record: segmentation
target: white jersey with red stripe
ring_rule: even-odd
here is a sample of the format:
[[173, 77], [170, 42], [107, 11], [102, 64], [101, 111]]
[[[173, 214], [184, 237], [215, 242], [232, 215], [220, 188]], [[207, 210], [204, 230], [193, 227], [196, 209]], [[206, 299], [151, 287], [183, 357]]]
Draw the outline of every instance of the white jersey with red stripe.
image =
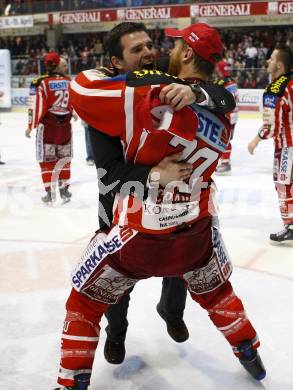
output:
[[128, 188], [122, 188], [120, 193], [116, 196], [114, 208], [114, 223], [123, 226], [128, 226], [142, 232], [154, 234], [164, 234], [175, 230], [185, 224], [189, 224], [207, 216], [214, 215], [215, 207], [213, 196], [214, 187], [211, 177], [216, 167], [221, 154], [225, 151], [230, 139], [231, 129], [225, 117], [211, 112], [202, 107], [194, 105], [177, 112], [159, 102], [158, 95], [163, 85], [176, 81], [182, 81], [158, 71], [137, 71], [111, 78], [101, 76], [99, 71], [92, 70], [83, 72], [72, 82], [70, 91], [72, 104], [78, 115], [87, 123], [100, 131], [112, 136], [120, 137], [124, 150], [125, 159], [130, 162], [148, 165], [157, 165], [164, 157], [182, 151], [182, 160], [193, 164], [194, 169], [190, 181], [170, 183], [166, 188], [152, 187], [146, 196], [142, 183], [129, 183]]
[[263, 96], [263, 126], [259, 132], [260, 138], [265, 139], [273, 137], [275, 144], [278, 149], [285, 147], [289, 147], [293, 146], [293, 73], [289, 71], [289, 73], [282, 75], [267, 86]]
[[69, 88], [70, 78], [61, 74], [55, 73], [43, 75], [33, 80], [30, 87], [29, 102], [29, 108], [28, 127], [31, 129], [37, 128], [38, 124], [41, 122], [45, 115], [49, 112], [56, 115], [65, 115], [71, 113], [72, 110], [69, 98]]
[[217, 80], [216, 83], [217, 85], [222, 86], [230, 92], [234, 97], [236, 104], [236, 106], [234, 110], [230, 113], [226, 115], [229, 119], [231, 126], [235, 126], [238, 120], [238, 115], [239, 109], [238, 104], [239, 100], [239, 96], [237, 84], [235, 80], [228, 76]]

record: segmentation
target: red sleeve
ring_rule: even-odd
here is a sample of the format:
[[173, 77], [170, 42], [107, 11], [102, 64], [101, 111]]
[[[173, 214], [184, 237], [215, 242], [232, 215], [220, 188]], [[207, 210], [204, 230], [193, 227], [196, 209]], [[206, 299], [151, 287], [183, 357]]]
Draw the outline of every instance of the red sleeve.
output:
[[31, 99], [29, 115], [29, 128], [33, 129], [37, 127], [39, 123], [47, 111], [46, 85], [44, 80], [42, 80], [35, 90], [35, 94], [31, 93]]
[[133, 109], [133, 98], [134, 88], [126, 88], [125, 83], [125, 77], [122, 76], [111, 78], [103, 76], [99, 71], [94, 69], [82, 72], [71, 82], [70, 89], [70, 98], [73, 107], [81, 119], [91, 126], [111, 136], [122, 136], [126, 125], [125, 111], [127, 103], [130, 99], [130, 104], [131, 112]]

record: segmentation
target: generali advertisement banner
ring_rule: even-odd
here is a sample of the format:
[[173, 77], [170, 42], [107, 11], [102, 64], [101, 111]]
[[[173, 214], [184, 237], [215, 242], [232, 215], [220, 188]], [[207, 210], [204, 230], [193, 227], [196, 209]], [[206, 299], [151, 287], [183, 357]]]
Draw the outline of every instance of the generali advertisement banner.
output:
[[240, 17], [260, 15], [284, 15], [293, 14], [293, 1], [261, 1], [257, 2], [249, 1], [244, 1], [240, 2], [199, 3], [188, 5], [153, 6], [125, 8], [78, 11], [60, 13], [58, 22], [62, 24], [87, 23], [93, 23], [111, 21], [140, 20], [144, 21], [151, 20], [157, 20], [179, 18], [187, 18], [228, 17]]
[[254, 2], [250, 1], [245, 2], [221, 3], [196, 4], [190, 6], [191, 17], [194, 18], [193, 20], [205, 22], [219, 28], [224, 27], [236, 27], [256, 25], [260, 26], [273, 25], [292, 25], [293, 1]]
[[183, 28], [192, 22], [201, 21], [217, 27], [243, 26], [258, 25], [292, 25], [293, 1], [259, 1], [259, 2], [247, 1], [235, 2], [201, 3], [186, 5], [154, 6], [108, 9], [84, 10], [58, 13], [49, 15], [54, 24], [62, 24], [64, 33], [90, 32], [93, 31], [108, 31], [117, 24], [123, 21], [143, 21], [149, 29], [158, 27], [162, 28], [169, 27]]
[[59, 18], [59, 23], [64, 24], [83, 24], [104, 22], [111, 21], [117, 21], [117, 10], [103, 10], [94, 10], [82, 11], [70, 12], [60, 13]]
[[293, 14], [293, 1], [279, 1], [263, 2], [244, 1], [240, 2], [234, 2], [202, 3], [195, 4], [190, 6], [190, 16], [193, 17], [205, 18], [208, 17], [240, 17], [262, 15], [284, 15]]

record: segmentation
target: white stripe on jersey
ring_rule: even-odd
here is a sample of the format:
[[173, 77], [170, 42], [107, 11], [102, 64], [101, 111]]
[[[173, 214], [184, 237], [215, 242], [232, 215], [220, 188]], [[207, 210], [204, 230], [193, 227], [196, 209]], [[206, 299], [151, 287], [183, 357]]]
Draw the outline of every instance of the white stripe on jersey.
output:
[[38, 124], [42, 115], [43, 109], [43, 99], [41, 89], [38, 89], [39, 100], [38, 103], [38, 112], [37, 122]]
[[48, 96], [46, 86], [46, 84], [44, 80], [41, 82], [44, 93], [46, 95], [46, 99]]
[[129, 145], [133, 136], [134, 127], [133, 120], [134, 122], [133, 116], [134, 92], [134, 88], [128, 87], [126, 87], [125, 92], [125, 102], [124, 107], [126, 119], [126, 141], [127, 145]]
[[62, 334], [62, 339], [72, 340], [79, 341], [93, 342], [97, 342], [99, 341], [99, 337], [94, 337], [78, 336], [68, 335]]
[[148, 134], [148, 132], [147, 131], [143, 131], [141, 135], [139, 145], [137, 149], [136, 155], [134, 161], [134, 163], [136, 163], [136, 159], [138, 154], [140, 150], [143, 146], [147, 138]]
[[80, 85], [74, 80], [72, 80], [70, 86], [71, 84], [71, 89], [77, 93], [77, 94], [87, 96], [91, 96], [110, 97], [121, 97], [122, 95], [122, 90], [111, 90], [95, 89], [91, 89], [83, 87]]

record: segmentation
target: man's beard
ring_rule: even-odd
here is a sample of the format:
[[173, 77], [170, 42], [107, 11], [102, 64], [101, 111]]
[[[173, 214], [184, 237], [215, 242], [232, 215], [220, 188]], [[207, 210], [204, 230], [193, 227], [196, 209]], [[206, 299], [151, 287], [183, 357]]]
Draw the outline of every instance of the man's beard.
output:
[[180, 58], [179, 53], [175, 53], [175, 56], [174, 54], [170, 57], [170, 61], [168, 71], [169, 74], [174, 76], [178, 76], [181, 70], [182, 65], [180, 61]]

